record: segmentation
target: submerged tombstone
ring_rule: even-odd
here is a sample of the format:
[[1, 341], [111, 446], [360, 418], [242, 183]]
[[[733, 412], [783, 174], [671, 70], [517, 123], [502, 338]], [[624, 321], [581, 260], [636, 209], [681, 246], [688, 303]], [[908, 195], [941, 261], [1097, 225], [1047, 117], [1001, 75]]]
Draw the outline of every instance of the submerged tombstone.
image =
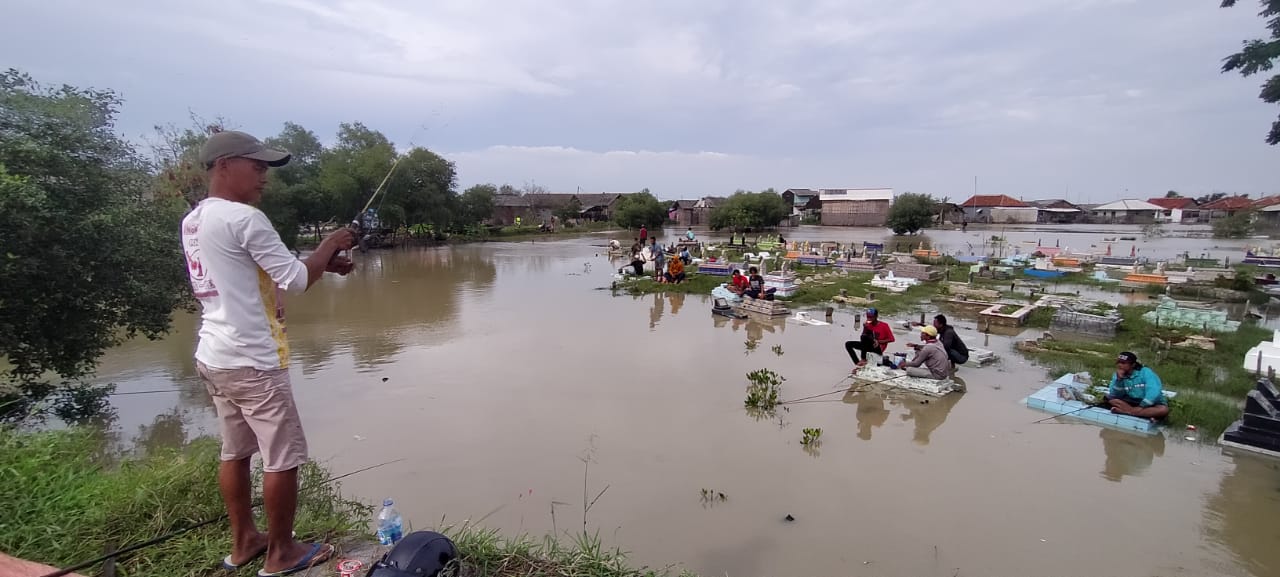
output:
[[1235, 422], [1225, 431], [1220, 439], [1221, 444], [1231, 447], [1280, 457], [1280, 392], [1270, 379], [1259, 379], [1254, 390], [1247, 394], [1243, 418]]

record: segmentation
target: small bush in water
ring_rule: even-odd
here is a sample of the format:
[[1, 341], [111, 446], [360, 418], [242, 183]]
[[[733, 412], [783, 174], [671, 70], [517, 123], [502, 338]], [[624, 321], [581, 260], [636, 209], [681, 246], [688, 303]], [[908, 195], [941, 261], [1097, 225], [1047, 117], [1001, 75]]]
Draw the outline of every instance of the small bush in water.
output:
[[768, 369], [762, 369], [746, 374], [749, 382], [745, 403], [747, 407], [766, 411], [774, 409], [779, 402], [780, 390], [785, 378]]
[[822, 434], [822, 428], [804, 428], [802, 431], [803, 437], [801, 443], [807, 446], [817, 443]]

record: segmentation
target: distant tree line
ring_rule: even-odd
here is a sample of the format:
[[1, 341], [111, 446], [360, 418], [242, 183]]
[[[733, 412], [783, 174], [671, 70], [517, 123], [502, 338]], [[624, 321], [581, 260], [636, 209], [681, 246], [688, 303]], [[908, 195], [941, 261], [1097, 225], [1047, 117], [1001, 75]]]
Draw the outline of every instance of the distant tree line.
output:
[[[371, 206], [384, 228], [408, 227], [424, 235], [469, 231], [491, 216], [497, 187], [490, 184], [476, 185], [459, 194], [454, 163], [427, 149], [418, 146], [400, 153], [385, 135], [358, 122], [340, 124], [335, 145], [326, 148], [314, 132], [288, 121], [279, 134], [263, 139], [268, 145], [288, 150], [293, 156], [289, 164], [270, 172], [260, 207], [267, 214], [288, 246], [295, 246], [300, 228], [312, 231], [317, 238], [324, 225], [346, 225], [354, 219], [381, 184], [382, 190]], [[199, 122], [192, 128], [157, 127], [160, 143], [157, 149], [158, 192], [183, 198], [192, 205], [206, 194], [202, 168], [196, 159], [199, 149], [210, 133], [228, 127], [226, 121], [218, 120], [210, 124]]]
[[756, 230], [775, 227], [793, 212], [783, 197], [771, 188], [758, 192], [739, 190], [711, 210], [709, 226], [714, 230], [729, 229], [733, 231]]

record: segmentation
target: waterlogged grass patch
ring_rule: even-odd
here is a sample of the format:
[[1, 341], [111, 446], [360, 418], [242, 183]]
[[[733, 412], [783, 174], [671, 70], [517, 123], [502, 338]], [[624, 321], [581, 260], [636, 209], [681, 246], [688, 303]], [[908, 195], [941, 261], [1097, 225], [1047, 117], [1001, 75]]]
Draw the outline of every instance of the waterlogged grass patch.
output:
[[1167, 388], [1178, 391], [1179, 395], [1170, 402], [1169, 425], [1176, 427], [1194, 424], [1203, 432], [1202, 439], [1214, 439], [1240, 416], [1242, 399], [1254, 387], [1255, 377], [1238, 362], [1252, 346], [1270, 337], [1270, 332], [1251, 324], [1243, 325], [1236, 332], [1215, 334], [1216, 347], [1213, 352], [1173, 345], [1196, 332], [1187, 330], [1153, 326], [1140, 316], [1152, 307], [1123, 306], [1118, 309], [1123, 321], [1112, 340], [1040, 340], [1036, 351], [1025, 353], [1046, 369], [1050, 377], [1055, 378], [1069, 372], [1089, 372], [1098, 385], [1105, 386], [1115, 371], [1115, 355], [1122, 350], [1135, 352], [1141, 361], [1159, 375]]

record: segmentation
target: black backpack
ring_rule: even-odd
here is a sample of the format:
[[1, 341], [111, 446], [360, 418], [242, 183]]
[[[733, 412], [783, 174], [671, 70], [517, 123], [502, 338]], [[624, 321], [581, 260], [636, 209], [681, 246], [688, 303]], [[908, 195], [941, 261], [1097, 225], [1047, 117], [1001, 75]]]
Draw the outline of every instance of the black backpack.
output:
[[416, 531], [407, 535], [371, 567], [367, 577], [436, 577], [446, 568], [457, 562], [457, 552], [453, 543], [444, 535], [429, 531]]

